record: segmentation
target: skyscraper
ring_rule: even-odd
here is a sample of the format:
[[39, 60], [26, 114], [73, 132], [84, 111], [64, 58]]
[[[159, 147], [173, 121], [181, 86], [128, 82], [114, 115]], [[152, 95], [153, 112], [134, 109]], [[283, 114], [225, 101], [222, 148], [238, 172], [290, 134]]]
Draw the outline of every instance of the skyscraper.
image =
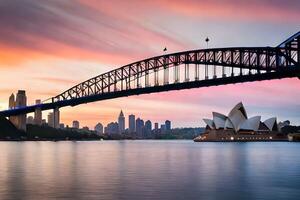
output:
[[[37, 108], [34, 113], [34, 124], [39, 125], [43, 124], [42, 123], [42, 112], [40, 108]], [[36, 104], [41, 104], [41, 100], [39, 98], [37, 101], [36, 99]]]
[[56, 108], [55, 110], [54, 108], [53, 115], [53, 127], [55, 128], [59, 128], [60, 118], [60, 112], [58, 108]]
[[26, 124], [34, 124], [34, 118], [32, 116], [28, 116], [26, 120]]
[[105, 134], [117, 134], [119, 131], [119, 126], [117, 122], [113, 122], [109, 123], [105, 128], [105, 132], [104, 130]]
[[172, 130], [171, 129], [171, 121], [167, 120], [165, 122], [165, 129], [168, 131]]
[[95, 127], [95, 132], [96, 130], [97, 134], [103, 134], [103, 125], [100, 123], [98, 123]]
[[48, 126], [55, 128], [54, 127], [54, 116], [53, 112], [50, 112], [48, 115]]
[[129, 114], [129, 131], [130, 133], [134, 133], [136, 130], [135, 122], [136, 124], [135, 119], [135, 115], [131, 114], [130, 116]]
[[120, 135], [122, 133], [124, 133], [125, 129], [125, 118], [123, 113], [121, 109], [121, 111], [119, 115], [118, 120], [119, 131]]
[[75, 120], [72, 122], [72, 128], [77, 129], [79, 129], [79, 121]]
[[138, 118], [136, 120], [136, 132], [139, 137], [142, 137], [143, 135], [144, 125], [144, 121], [142, 119]]
[[152, 126], [152, 122], [149, 120], [148, 119], [145, 123], [145, 134], [149, 136], [150, 134], [151, 136]]
[[155, 126], [154, 130], [155, 128], [155, 132], [157, 132], [159, 128], [159, 125], [156, 121]]
[[[16, 107], [23, 107], [27, 105], [27, 99], [26, 95], [25, 90], [18, 90], [16, 97], [16, 104], [15, 102]], [[21, 114], [16, 117], [17, 119], [17, 127], [18, 129], [26, 131], [26, 114]]]
[[167, 132], [166, 131], [166, 125], [165, 124], [161, 124], [160, 132], [163, 133]]
[[[16, 103], [15, 100], [15, 96], [16, 95], [12, 94], [11, 95], [9, 98], [9, 109], [11, 109], [15, 108]], [[15, 116], [10, 116], [9, 119], [17, 128], [18, 124], [17, 117]]]

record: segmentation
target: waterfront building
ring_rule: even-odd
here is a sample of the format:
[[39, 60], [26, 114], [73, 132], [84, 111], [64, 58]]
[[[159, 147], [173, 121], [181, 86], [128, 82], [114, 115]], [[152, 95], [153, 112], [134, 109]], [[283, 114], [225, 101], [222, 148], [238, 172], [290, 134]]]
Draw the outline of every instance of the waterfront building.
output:
[[139, 137], [143, 137], [144, 133], [143, 134], [144, 130], [144, 121], [142, 119], [138, 118], [136, 120], [136, 132]]
[[217, 112], [213, 112], [213, 119], [202, 119], [206, 124], [206, 130], [204, 134], [196, 138], [196, 140], [201, 141], [232, 141], [241, 140], [245, 141], [249, 140], [253, 141], [260, 140], [271, 140], [282, 139], [278, 131], [278, 127], [276, 117], [269, 118], [262, 122], [261, 120], [261, 116], [248, 117], [245, 109], [242, 103], [240, 102], [231, 110], [227, 116]]
[[89, 131], [89, 127], [85, 126], [82, 128], [82, 130], [87, 131]]
[[[11, 109], [21, 107], [23, 107], [27, 105], [27, 99], [26, 94], [24, 90], [18, 90], [16, 97], [16, 99], [13, 93], [9, 98], [9, 108]], [[17, 128], [20, 130], [26, 131], [26, 123], [27, 117], [26, 119], [26, 114], [20, 114], [22, 115], [14, 116], [10, 117], [9, 119], [15, 126]]]
[[155, 133], [158, 133], [159, 128], [159, 124], [156, 122], [154, 125], [154, 129]]
[[72, 122], [72, 128], [77, 129], [79, 129], [80, 125], [79, 121], [75, 120]]
[[46, 119], [42, 119], [42, 125], [47, 125], [47, 123]]
[[152, 122], [149, 120], [148, 119], [145, 123], [145, 133], [146, 135], [150, 135], [152, 130]]
[[110, 123], [106, 126], [104, 130], [105, 134], [118, 134], [119, 132], [119, 126], [117, 122], [112, 122]]
[[135, 127], [136, 124], [135, 119], [135, 115], [131, 114], [131, 116], [130, 114], [128, 119], [129, 119], [128, 123], [129, 121], [129, 131], [130, 133], [134, 133], [136, 130], [136, 125]]
[[166, 129], [166, 125], [165, 124], [161, 124], [161, 129], [160, 127], [161, 133], [165, 133]]
[[49, 112], [51, 113], [48, 113], [48, 126], [55, 128], [54, 127], [54, 116], [53, 112]]
[[53, 127], [55, 128], [59, 128], [60, 118], [60, 112], [58, 108], [56, 108], [55, 110], [54, 108], [53, 115]]
[[[35, 109], [34, 116], [34, 124], [37, 125], [42, 125], [42, 110], [40, 108], [36, 108], [38, 109]], [[41, 100], [39, 99], [35, 101], [36, 105], [41, 104]]]
[[[9, 109], [11, 109], [15, 108], [16, 104], [15, 99], [15, 94], [14, 96], [13, 92], [9, 98]], [[18, 126], [17, 117], [15, 116], [10, 116], [9, 119], [16, 127]]]
[[98, 123], [95, 127], [95, 129], [94, 129], [97, 133], [98, 134], [103, 134], [103, 125], [100, 123]]
[[119, 115], [118, 120], [119, 131], [120, 135], [122, 133], [124, 133], [125, 129], [125, 118], [123, 113], [121, 109], [121, 111]]
[[170, 131], [171, 129], [171, 121], [167, 120], [165, 122], [165, 127], [167, 131]]
[[28, 116], [26, 120], [26, 124], [34, 124], [34, 118], [32, 116]]
[[59, 126], [60, 129], [64, 129], [65, 128], [65, 124], [64, 123], [60, 123]]

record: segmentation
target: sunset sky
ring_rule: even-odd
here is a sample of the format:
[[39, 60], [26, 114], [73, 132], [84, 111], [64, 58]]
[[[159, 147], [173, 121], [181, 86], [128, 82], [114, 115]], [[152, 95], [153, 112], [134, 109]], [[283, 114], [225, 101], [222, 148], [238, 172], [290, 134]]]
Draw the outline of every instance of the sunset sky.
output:
[[[46, 99], [60, 93], [78, 83], [97, 75], [129, 63], [162, 54], [162, 49], [166, 46], [169, 53], [207, 47], [204, 40], [207, 36], [211, 39], [209, 47], [254, 46], [276, 46], [290, 36], [300, 30], [300, 0], [253, 0], [249, 1], [231, 0], [109, 0], [0, 0], [0, 110], [7, 109], [9, 95], [19, 89], [27, 90], [28, 104], [33, 104], [35, 99]], [[261, 115], [263, 120], [269, 117], [276, 116], [279, 121], [288, 119], [294, 124], [300, 124], [300, 78], [266, 81], [161, 93], [128, 97], [87, 104], [74, 107], [61, 108], [61, 121], [69, 125], [74, 119], [79, 120], [82, 126], [88, 125], [91, 129], [99, 121], [104, 125], [111, 121], [116, 121], [121, 108], [126, 116], [126, 127], [128, 115], [132, 113], [144, 119], [161, 123], [167, 119], [171, 120], [174, 127], [203, 126], [202, 118], [212, 117], [210, 112], [215, 111], [227, 114], [234, 105], [242, 100], [250, 116]], [[44, 112], [45, 119], [48, 112]]]

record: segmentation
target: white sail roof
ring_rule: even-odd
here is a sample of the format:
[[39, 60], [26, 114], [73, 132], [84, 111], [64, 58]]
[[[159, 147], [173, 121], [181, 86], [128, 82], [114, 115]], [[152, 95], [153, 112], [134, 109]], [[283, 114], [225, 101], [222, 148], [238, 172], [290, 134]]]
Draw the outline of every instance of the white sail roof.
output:
[[262, 116], [255, 116], [253, 117], [252, 117], [248, 119], [247, 119], [240, 124], [238, 130], [248, 130], [257, 131], [259, 128], [261, 117]]
[[211, 129], [215, 129], [214, 123], [213, 120], [209, 119], [203, 119], [203, 120]]
[[225, 122], [225, 129], [233, 129], [234, 128], [232, 123], [228, 117]]
[[232, 109], [228, 115], [228, 117], [230, 120], [232, 124], [235, 131], [238, 131], [238, 128], [240, 124], [244, 122], [247, 118], [247, 116], [246, 112], [242, 103], [241, 102], [239, 103]]
[[220, 129], [220, 128], [224, 129], [225, 128], [225, 124], [227, 117], [225, 115], [215, 112], [213, 112], [213, 118], [214, 124], [216, 128], [216, 129]]
[[276, 117], [271, 117], [273, 118], [270, 118], [264, 121], [263, 123], [267, 126], [270, 131], [272, 131], [273, 128], [275, 123], [276, 123]]

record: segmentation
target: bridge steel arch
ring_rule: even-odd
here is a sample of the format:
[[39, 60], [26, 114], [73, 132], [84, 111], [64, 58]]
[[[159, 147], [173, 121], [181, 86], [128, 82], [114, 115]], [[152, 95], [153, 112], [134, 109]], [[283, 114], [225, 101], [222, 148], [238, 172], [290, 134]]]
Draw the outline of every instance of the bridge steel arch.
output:
[[[226, 68], [230, 68], [231, 72], [230, 77], [234, 77], [236, 75], [234, 69], [240, 69], [239, 76], [248, 76], [243, 73], [243, 69], [248, 69], [249, 71], [248, 75], [275, 72], [282, 72], [282, 77], [284, 77], [285, 71], [296, 70], [300, 67], [297, 58], [297, 49], [291, 48], [284, 48], [276, 47], [277, 48], [266, 47], [252, 48], [231, 48], [203, 49], [169, 54], [151, 58], [129, 64], [92, 78], [77, 85], [52, 98], [53, 102], [56, 102], [75, 99], [97, 95], [103, 95], [109, 93], [113, 93], [126, 90], [137, 89], [143, 87], [155, 87], [163, 85], [164, 86], [189, 82], [188, 75], [183, 82], [180, 82], [176, 76], [172, 83], [170, 83], [168, 78], [164, 77], [163, 84], [159, 84], [159, 79], [154, 77], [154, 82], [153, 86], [149, 84], [147, 77], [152, 73], [157, 73], [162, 70], [164, 71], [164, 75], [168, 69], [184, 65], [185, 67], [185, 74], [189, 74], [186, 71], [188, 69], [187, 65], [194, 64], [195, 66], [195, 72], [200, 65], [205, 65], [205, 80], [209, 79], [208, 74], [208, 70], [212, 68], [214, 69], [213, 79], [217, 79], [215, 71], [218, 65], [222, 67], [222, 75], [221, 79], [229, 76], [225, 72]], [[194, 80], [195, 82], [204, 81], [199, 79], [199, 74], [196, 71]], [[142, 87], [140, 79], [145, 76], [144, 84]]]
[[[300, 77], [300, 31], [276, 47], [243, 47], [202, 49], [173, 53], [150, 58], [129, 64], [102, 74], [80, 83], [69, 89], [54, 97], [50, 98], [50, 102], [21, 108], [17, 108], [0, 112], [0, 116], [8, 116], [22, 114], [32, 112], [38, 108], [42, 110], [54, 109], [66, 106], [70, 106], [102, 100], [134, 95], [149, 93], [193, 88], [244, 82], [274, 79], [290, 77]], [[169, 75], [172, 69], [174, 75]], [[194, 70], [190, 70], [192, 65]], [[185, 74], [180, 74], [181, 70]]]

